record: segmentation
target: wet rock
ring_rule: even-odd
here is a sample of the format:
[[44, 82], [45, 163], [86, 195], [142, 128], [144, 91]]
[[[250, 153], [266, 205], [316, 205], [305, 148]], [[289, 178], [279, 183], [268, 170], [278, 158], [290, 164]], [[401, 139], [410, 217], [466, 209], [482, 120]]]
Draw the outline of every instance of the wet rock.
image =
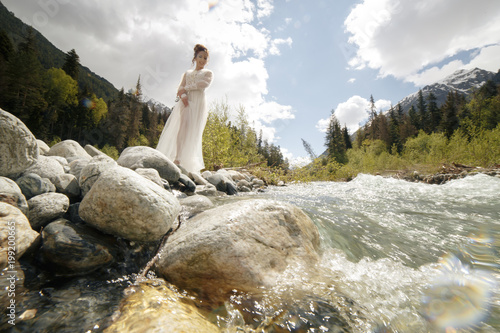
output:
[[163, 253], [157, 264], [157, 271], [163, 277], [181, 288], [198, 292], [200, 296], [215, 302], [223, 300], [234, 289], [245, 292], [255, 291], [263, 286], [268, 287], [273, 285], [279, 275], [291, 262], [302, 262], [307, 268], [319, 261], [319, 232], [309, 217], [298, 208], [289, 204], [268, 200], [249, 200], [225, 205], [198, 214], [182, 225], [176, 232], [172, 234], [163, 248]]
[[163, 154], [157, 150], [150, 147], [143, 146], [127, 147], [121, 154], [117, 162], [121, 166], [134, 170], [138, 168], [152, 168], [157, 170], [162, 178], [166, 179], [170, 183], [178, 182], [181, 172], [178, 167]]
[[37, 162], [39, 155], [39, 148], [35, 137], [25, 125], [15, 116], [1, 109], [0, 110], [0, 176], [8, 176], [20, 173], [24, 171]]
[[16, 184], [18, 185], [26, 199], [30, 199], [35, 196], [45, 193], [52, 192], [56, 192], [56, 187], [51, 183], [49, 179], [40, 177], [38, 174], [28, 173], [17, 179], [16, 180]]
[[77, 179], [74, 175], [70, 174], [58, 175], [54, 180], [54, 184], [58, 192], [65, 194], [68, 198], [73, 199], [78, 199], [81, 194], [81, 189], [79, 183]]
[[135, 172], [144, 177], [150, 180], [155, 183], [161, 187], [165, 187], [161, 177], [156, 169], [148, 168], [137, 168], [139, 169], [135, 169]]
[[0, 202], [0, 269], [3, 269], [7, 264], [9, 247], [15, 247], [15, 258], [17, 259], [21, 258], [24, 253], [31, 247], [35, 245], [38, 240], [39, 232], [34, 231], [25, 215], [17, 208], [4, 202]]
[[24, 174], [33, 173], [38, 175], [43, 178], [48, 178], [52, 182], [56, 177], [60, 175], [65, 174], [65, 171], [62, 165], [56, 160], [49, 157], [43, 156], [39, 156], [39, 157], [36, 163], [27, 169], [25, 170]]
[[46, 193], [34, 197], [28, 200], [29, 211], [28, 216], [32, 228], [37, 231], [52, 221], [61, 217], [65, 214], [69, 207], [69, 199], [66, 195], [58, 193]]
[[220, 194], [221, 193], [224, 195], [226, 195], [226, 193], [222, 192], [218, 192], [215, 186], [209, 184], [205, 186], [203, 185], [198, 185], [195, 192], [196, 194], [204, 196], [219, 196]]
[[51, 147], [47, 155], [52, 156], [59, 156], [64, 157], [67, 159], [77, 157], [79, 158], [90, 159], [92, 158], [83, 148], [79, 143], [73, 140], [65, 140], [58, 143]]
[[214, 175], [210, 175], [207, 179], [208, 182], [215, 186], [218, 191], [224, 192], [230, 195], [236, 194], [237, 192], [236, 188], [232, 181], [222, 174], [212, 174]]
[[197, 214], [212, 208], [215, 206], [210, 199], [205, 196], [201, 195], [192, 195], [194, 196], [187, 197], [179, 200], [182, 207], [182, 212], [185, 217], [189, 218]]
[[177, 199], [168, 191], [133, 171], [122, 167], [116, 167], [102, 173], [99, 178], [81, 202], [79, 209], [79, 214], [87, 223], [104, 232], [135, 241], [142, 241], [146, 242], [159, 240], [169, 229], [180, 212], [180, 205]]
[[228, 170], [228, 173], [232, 180], [236, 182], [240, 180], [245, 180], [248, 178], [245, 175], [237, 171], [233, 170]]
[[107, 157], [101, 155], [97, 155], [87, 164], [81, 169], [79, 179], [79, 183], [81, 188], [82, 196], [85, 196], [90, 190], [102, 173], [117, 166], [116, 162], [110, 158], [105, 158]]
[[69, 221], [64, 219], [59, 219], [47, 225], [42, 232], [42, 246], [40, 250], [43, 261], [50, 264], [56, 271], [56, 274], [86, 274], [113, 263], [113, 256], [109, 247], [113, 242], [110, 237], [102, 234], [91, 228], [84, 225], [76, 225]]
[[129, 295], [120, 303], [120, 309], [116, 313], [114, 321], [111, 326], [104, 330], [105, 333], [115, 333], [129, 332], [133, 333], [152, 332], [162, 332], [177, 333], [192, 332], [215, 333], [220, 332], [219, 328], [207, 320], [200, 312], [194, 303], [184, 296], [168, 288], [166, 284], [156, 280], [154, 281], [144, 282], [137, 286], [130, 287], [125, 292]]
[[179, 178], [179, 183], [183, 184], [186, 188], [187, 191], [190, 192], [194, 193], [196, 190], [196, 184], [187, 176], [183, 174], [181, 174]]
[[36, 139], [38, 146], [40, 155], [47, 155], [47, 154], [50, 149], [50, 148], [44, 141]]
[[204, 178], [198, 173], [197, 173], [194, 172], [189, 174], [190, 178], [193, 180], [196, 185], [207, 185], [209, 184], [207, 180]]
[[26, 198], [25, 197], [16, 182], [8, 178], [0, 176], [0, 201], [7, 202], [12, 205], [20, 209], [23, 213], [23, 214], [27, 215], [29, 210]]

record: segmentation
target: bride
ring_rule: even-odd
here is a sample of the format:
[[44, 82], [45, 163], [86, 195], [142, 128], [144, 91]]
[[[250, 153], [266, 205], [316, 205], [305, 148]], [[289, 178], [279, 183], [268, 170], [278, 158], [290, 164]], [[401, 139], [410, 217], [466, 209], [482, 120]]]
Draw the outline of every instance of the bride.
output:
[[198, 44], [194, 47], [194, 56], [192, 62], [197, 64], [195, 69], [186, 71], [183, 75], [182, 80], [177, 91], [177, 95], [180, 100], [174, 107], [172, 112], [166, 123], [156, 148], [176, 164], [181, 166], [188, 171], [197, 173], [205, 167], [202, 152], [202, 136], [207, 119], [208, 111], [206, 103], [204, 90], [211, 84], [213, 77], [213, 73], [209, 70], [204, 68], [208, 60], [209, 52], [205, 46]]

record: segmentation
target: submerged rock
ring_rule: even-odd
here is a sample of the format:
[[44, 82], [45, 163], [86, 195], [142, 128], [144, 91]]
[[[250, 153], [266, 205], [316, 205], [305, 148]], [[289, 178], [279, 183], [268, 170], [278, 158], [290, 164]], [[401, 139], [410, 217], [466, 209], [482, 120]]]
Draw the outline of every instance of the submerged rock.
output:
[[192, 301], [176, 292], [169, 289], [165, 283], [156, 280], [156, 286], [154, 281], [144, 282], [136, 286], [132, 286], [125, 291], [129, 295], [121, 302], [119, 311], [116, 312], [114, 321], [111, 326], [104, 330], [105, 333], [118, 333], [127, 332], [132, 333], [155, 332], [161, 332], [178, 333], [191, 332], [216, 333], [220, 332], [219, 328], [207, 320], [201, 313]]
[[289, 204], [267, 200], [248, 200], [225, 205], [200, 213], [182, 225], [168, 240], [162, 249], [162, 254], [157, 264], [157, 270], [163, 277], [181, 288], [198, 292], [201, 296], [214, 302], [221, 301], [233, 290], [248, 292], [257, 290], [263, 286], [272, 286], [281, 272], [292, 262], [303, 262], [306, 266], [315, 264], [319, 259], [319, 232], [309, 217], [298, 208]]
[[81, 202], [79, 209], [79, 214], [83, 220], [101, 231], [131, 240], [147, 242], [159, 240], [169, 229], [180, 212], [180, 205], [177, 199], [169, 192], [158, 185], [129, 169], [121, 167], [116, 167], [102, 173], [99, 178]]
[[15, 116], [1, 109], [0, 110], [0, 176], [8, 176], [23, 172], [29, 167], [35, 164], [39, 156], [39, 151], [36, 139], [27, 127]]
[[113, 262], [113, 256], [109, 247], [113, 242], [110, 237], [102, 234], [91, 228], [84, 225], [77, 225], [65, 219], [60, 219], [49, 224], [42, 232], [42, 241], [41, 254], [44, 261], [53, 265], [56, 269], [56, 274], [86, 274], [108, 265]]

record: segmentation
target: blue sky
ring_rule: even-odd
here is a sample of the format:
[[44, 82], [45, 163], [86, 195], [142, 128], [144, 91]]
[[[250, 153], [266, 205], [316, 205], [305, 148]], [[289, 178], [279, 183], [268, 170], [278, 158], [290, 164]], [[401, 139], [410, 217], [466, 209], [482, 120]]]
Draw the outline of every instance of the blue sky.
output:
[[424, 86], [444, 78], [459, 69], [477, 67], [496, 72], [500, 67], [500, 0], [361, 0], [357, 1], [337, 0], [322, 1], [318, 0], [227, 0], [211, 1], [189, 0], [118, 0], [73, 2], [66, 0], [2, 0], [3, 4], [18, 17], [41, 32], [56, 46], [65, 52], [75, 49], [83, 65], [112, 82], [118, 88], [133, 89], [140, 74], [144, 94], [170, 106], [174, 103], [176, 88], [183, 72], [190, 67], [194, 43], [204, 43], [210, 50], [209, 68], [215, 72], [214, 84], [206, 91], [209, 101], [225, 100], [235, 110], [243, 105], [257, 131], [262, 130], [265, 138], [279, 146], [293, 164], [308, 160], [300, 138], [309, 142], [318, 155], [324, 151], [324, 130], [333, 109], [339, 121], [353, 131], [365, 120], [368, 100], [372, 94], [378, 108], [383, 110]]

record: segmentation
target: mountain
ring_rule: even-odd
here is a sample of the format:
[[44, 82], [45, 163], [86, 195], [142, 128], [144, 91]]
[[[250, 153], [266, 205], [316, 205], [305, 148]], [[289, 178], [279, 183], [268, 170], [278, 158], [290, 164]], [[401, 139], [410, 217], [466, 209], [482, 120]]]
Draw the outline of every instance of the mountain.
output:
[[[444, 79], [430, 85], [425, 86], [421, 89], [425, 100], [431, 91], [436, 97], [437, 106], [439, 107], [444, 103], [449, 92], [453, 91], [457, 91], [467, 96], [475, 89], [476, 89], [483, 85], [488, 80], [500, 80], [500, 72], [496, 74], [492, 72], [477, 68], [470, 70], [459, 70]], [[416, 109], [418, 100], [418, 92], [416, 92], [402, 99], [399, 103], [406, 114], [413, 105]]]
[[[80, 70], [78, 82], [80, 87], [88, 87], [91, 91], [95, 93], [98, 98], [103, 98], [106, 102], [118, 95], [118, 90], [107, 80], [91, 71], [90, 69], [80, 64]], [[36, 29], [32, 28], [35, 35], [35, 39], [37, 44], [38, 57], [42, 65], [45, 69], [49, 69], [53, 67], [61, 68], [65, 62], [66, 53], [58, 49], [39, 32]], [[4, 30], [10, 38], [15, 48], [23, 41], [23, 37], [31, 27], [21, 21], [0, 2], [0, 30]]]

